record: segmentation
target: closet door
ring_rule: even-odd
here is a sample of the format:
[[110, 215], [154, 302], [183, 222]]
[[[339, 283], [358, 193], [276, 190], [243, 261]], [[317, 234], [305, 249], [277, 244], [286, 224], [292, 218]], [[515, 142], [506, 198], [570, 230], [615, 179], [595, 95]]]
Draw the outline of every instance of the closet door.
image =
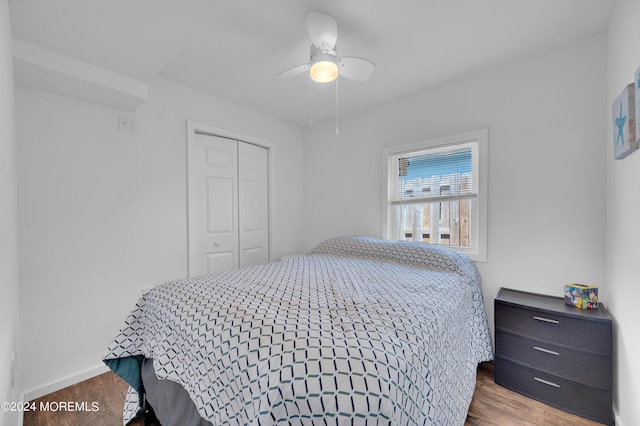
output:
[[238, 267], [238, 191], [237, 178], [238, 172], [237, 141], [209, 135], [195, 134], [195, 145], [189, 147], [188, 159], [189, 213], [189, 275], [193, 276], [235, 269]]
[[188, 149], [188, 202], [189, 276], [194, 276], [231, 270], [244, 267], [267, 263], [269, 259], [268, 206], [268, 150], [248, 143], [220, 137], [196, 133]]
[[268, 153], [267, 149], [239, 141], [238, 148], [239, 174], [239, 264], [241, 268], [249, 266], [264, 264], [268, 262], [269, 258], [268, 248], [269, 244], [268, 219]]

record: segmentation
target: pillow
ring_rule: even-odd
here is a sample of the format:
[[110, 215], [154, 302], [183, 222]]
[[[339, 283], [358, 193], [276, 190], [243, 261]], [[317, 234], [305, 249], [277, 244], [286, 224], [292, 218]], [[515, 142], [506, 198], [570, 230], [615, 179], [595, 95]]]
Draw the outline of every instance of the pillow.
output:
[[310, 255], [329, 255], [349, 257], [357, 257], [378, 260], [383, 260], [436, 270], [457, 272], [464, 275], [473, 276], [477, 274], [475, 267], [467, 256], [450, 248], [418, 242], [387, 240], [364, 236], [344, 236], [330, 239], [322, 242], [309, 252]]

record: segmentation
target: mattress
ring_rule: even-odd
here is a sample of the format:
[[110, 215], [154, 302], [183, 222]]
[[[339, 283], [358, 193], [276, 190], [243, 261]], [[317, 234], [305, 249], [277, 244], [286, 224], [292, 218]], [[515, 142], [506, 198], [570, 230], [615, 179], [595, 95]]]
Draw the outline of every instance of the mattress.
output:
[[463, 425], [474, 390], [477, 363], [493, 359], [492, 344], [483, 302], [480, 277], [473, 263], [462, 254], [446, 248], [419, 243], [391, 241], [365, 237], [341, 237], [322, 242], [307, 255], [255, 267], [167, 282], [144, 295], [137, 303], [103, 356], [106, 364], [130, 384], [122, 422], [127, 423], [141, 411], [144, 391], [140, 375], [142, 360], [151, 358], [157, 378], [177, 383], [188, 394], [201, 417], [214, 425], [328, 424]]

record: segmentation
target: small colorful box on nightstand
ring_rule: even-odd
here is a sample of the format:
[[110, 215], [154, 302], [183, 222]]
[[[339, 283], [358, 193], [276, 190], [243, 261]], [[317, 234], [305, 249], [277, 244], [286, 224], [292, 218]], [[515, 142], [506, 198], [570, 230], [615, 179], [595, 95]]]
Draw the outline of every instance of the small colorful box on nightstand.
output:
[[566, 284], [564, 288], [564, 299], [566, 304], [581, 309], [598, 309], [598, 288], [595, 286], [579, 284]]

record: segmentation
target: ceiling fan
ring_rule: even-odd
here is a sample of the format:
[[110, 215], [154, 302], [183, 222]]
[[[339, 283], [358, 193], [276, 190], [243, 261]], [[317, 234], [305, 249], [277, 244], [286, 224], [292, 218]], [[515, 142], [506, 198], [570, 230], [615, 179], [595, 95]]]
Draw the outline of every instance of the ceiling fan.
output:
[[336, 44], [338, 35], [336, 21], [330, 16], [316, 12], [308, 12], [306, 16], [306, 23], [309, 36], [312, 42], [310, 49], [310, 62], [298, 65], [279, 73], [274, 77], [290, 77], [309, 71], [310, 79], [322, 83], [334, 81], [339, 75], [351, 80], [360, 81], [365, 81], [371, 76], [375, 68], [375, 64], [369, 60], [358, 57], [338, 57]]

